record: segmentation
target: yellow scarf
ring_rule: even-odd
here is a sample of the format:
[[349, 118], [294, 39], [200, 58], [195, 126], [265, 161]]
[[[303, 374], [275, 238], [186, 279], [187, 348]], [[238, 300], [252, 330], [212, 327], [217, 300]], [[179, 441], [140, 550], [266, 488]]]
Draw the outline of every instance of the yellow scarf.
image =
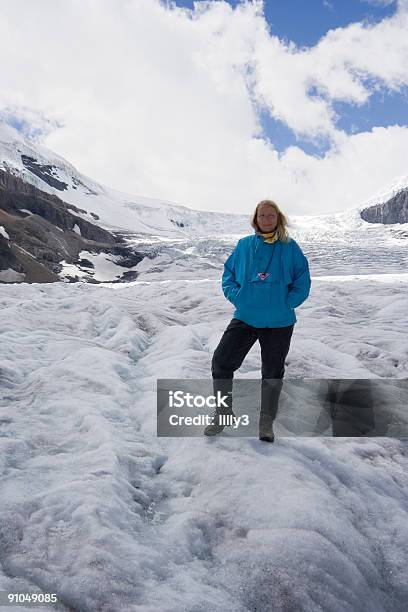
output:
[[259, 232], [259, 233], [264, 239], [264, 241], [268, 243], [272, 243], [278, 240], [278, 234], [276, 230], [275, 230], [272, 232], [265, 233]]

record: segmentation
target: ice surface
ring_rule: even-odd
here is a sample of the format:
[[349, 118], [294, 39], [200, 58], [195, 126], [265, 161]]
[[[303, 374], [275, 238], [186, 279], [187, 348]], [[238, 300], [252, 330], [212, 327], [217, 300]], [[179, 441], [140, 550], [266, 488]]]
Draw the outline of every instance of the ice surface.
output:
[[[200, 240], [141, 239], [136, 243], [152, 256], [139, 263], [139, 280], [126, 284], [17, 284], [2, 287], [0, 298], [0, 590], [57, 592], [63, 609], [86, 611], [314, 611], [402, 612], [407, 606], [408, 495], [408, 452], [405, 440], [372, 438], [278, 438], [273, 446], [252, 438], [156, 438], [156, 378], [209, 378], [212, 354], [234, 311], [219, 287], [222, 263], [237, 237], [209, 236]], [[300, 222], [294, 231], [310, 259], [313, 278], [311, 296], [297, 312], [298, 319], [288, 357], [286, 377], [347, 378], [406, 378], [408, 374], [406, 243], [377, 228], [336, 233], [330, 223], [318, 235], [318, 221]], [[236, 378], [258, 378], [261, 372], [259, 344], [254, 345]]]
[[[223, 263], [239, 237], [251, 233], [247, 216], [195, 211], [173, 204], [111, 190], [80, 174], [69, 162], [45, 148], [26, 141], [12, 127], [0, 124], [1, 167], [87, 211], [80, 215], [109, 229], [127, 230], [129, 243], [147, 256], [136, 266], [137, 281], [121, 284], [2, 284], [0, 300], [0, 591], [57, 593], [62, 610], [94, 611], [277, 612], [301, 611], [406, 612], [408, 599], [408, 453], [405, 439], [359, 438], [286, 438], [279, 435], [272, 446], [253, 438], [156, 438], [156, 378], [209, 378], [212, 355], [234, 310], [221, 293], [220, 280]], [[365, 223], [358, 210], [386, 199], [408, 183], [404, 176], [392, 186], [355, 209], [335, 214], [291, 218], [291, 231], [308, 257], [313, 278], [311, 296], [297, 311], [298, 320], [287, 361], [286, 378], [408, 378], [408, 306], [406, 225], [390, 226]], [[57, 191], [23, 167], [21, 153], [54, 166], [54, 175], [69, 186], [64, 192]], [[124, 271], [112, 257], [81, 252], [94, 264], [95, 279], [108, 282]], [[256, 343], [235, 377], [260, 377], [260, 349]], [[65, 266], [62, 274], [85, 274], [76, 266]]]

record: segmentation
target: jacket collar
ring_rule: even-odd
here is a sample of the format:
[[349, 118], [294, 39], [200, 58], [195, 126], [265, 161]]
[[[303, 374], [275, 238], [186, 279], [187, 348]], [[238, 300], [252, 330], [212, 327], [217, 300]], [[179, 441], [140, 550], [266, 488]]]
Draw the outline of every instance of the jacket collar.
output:
[[[283, 248], [283, 244], [279, 240], [269, 245], [273, 250], [273, 255], [268, 270], [271, 274], [270, 282], [273, 282], [286, 284], [290, 284], [292, 280], [289, 261], [290, 261], [288, 250]], [[257, 250], [260, 246], [263, 239], [261, 235], [255, 234], [253, 238], [253, 258], [256, 254]]]

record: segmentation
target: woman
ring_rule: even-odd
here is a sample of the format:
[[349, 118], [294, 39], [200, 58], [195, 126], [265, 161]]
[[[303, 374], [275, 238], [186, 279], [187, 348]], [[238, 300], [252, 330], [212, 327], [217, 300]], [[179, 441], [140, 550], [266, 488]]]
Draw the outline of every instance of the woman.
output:
[[287, 219], [274, 201], [264, 200], [257, 205], [251, 220], [255, 233], [240, 239], [224, 265], [222, 288], [225, 296], [235, 307], [233, 317], [213, 355], [212, 368], [214, 395], [219, 391], [228, 397], [228, 408], [217, 408], [212, 424], [206, 427], [204, 435], [216, 435], [225, 428], [218, 416], [228, 414], [234, 416], [232, 410], [232, 384], [234, 372], [238, 369], [256, 340], [260, 341], [262, 366], [261, 409], [259, 421], [259, 440], [274, 442], [273, 421], [276, 416], [284, 371], [285, 361], [289, 348], [294, 325], [297, 321], [294, 309], [302, 304], [308, 297], [311, 284], [308, 262], [297, 242], [289, 237], [286, 229]]

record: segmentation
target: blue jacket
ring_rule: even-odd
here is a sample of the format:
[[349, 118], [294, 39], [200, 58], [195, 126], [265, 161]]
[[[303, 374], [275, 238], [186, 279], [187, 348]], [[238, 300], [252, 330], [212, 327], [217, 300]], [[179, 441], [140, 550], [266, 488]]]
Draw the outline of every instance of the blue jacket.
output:
[[293, 324], [297, 321], [294, 309], [302, 304], [308, 297], [311, 284], [308, 262], [297, 242], [291, 238], [287, 243], [279, 241], [268, 243], [258, 233], [240, 239], [233, 251], [224, 264], [224, 272], [222, 278], [222, 287], [224, 295], [235, 307], [233, 317], [241, 320], [254, 327], [285, 327]]

